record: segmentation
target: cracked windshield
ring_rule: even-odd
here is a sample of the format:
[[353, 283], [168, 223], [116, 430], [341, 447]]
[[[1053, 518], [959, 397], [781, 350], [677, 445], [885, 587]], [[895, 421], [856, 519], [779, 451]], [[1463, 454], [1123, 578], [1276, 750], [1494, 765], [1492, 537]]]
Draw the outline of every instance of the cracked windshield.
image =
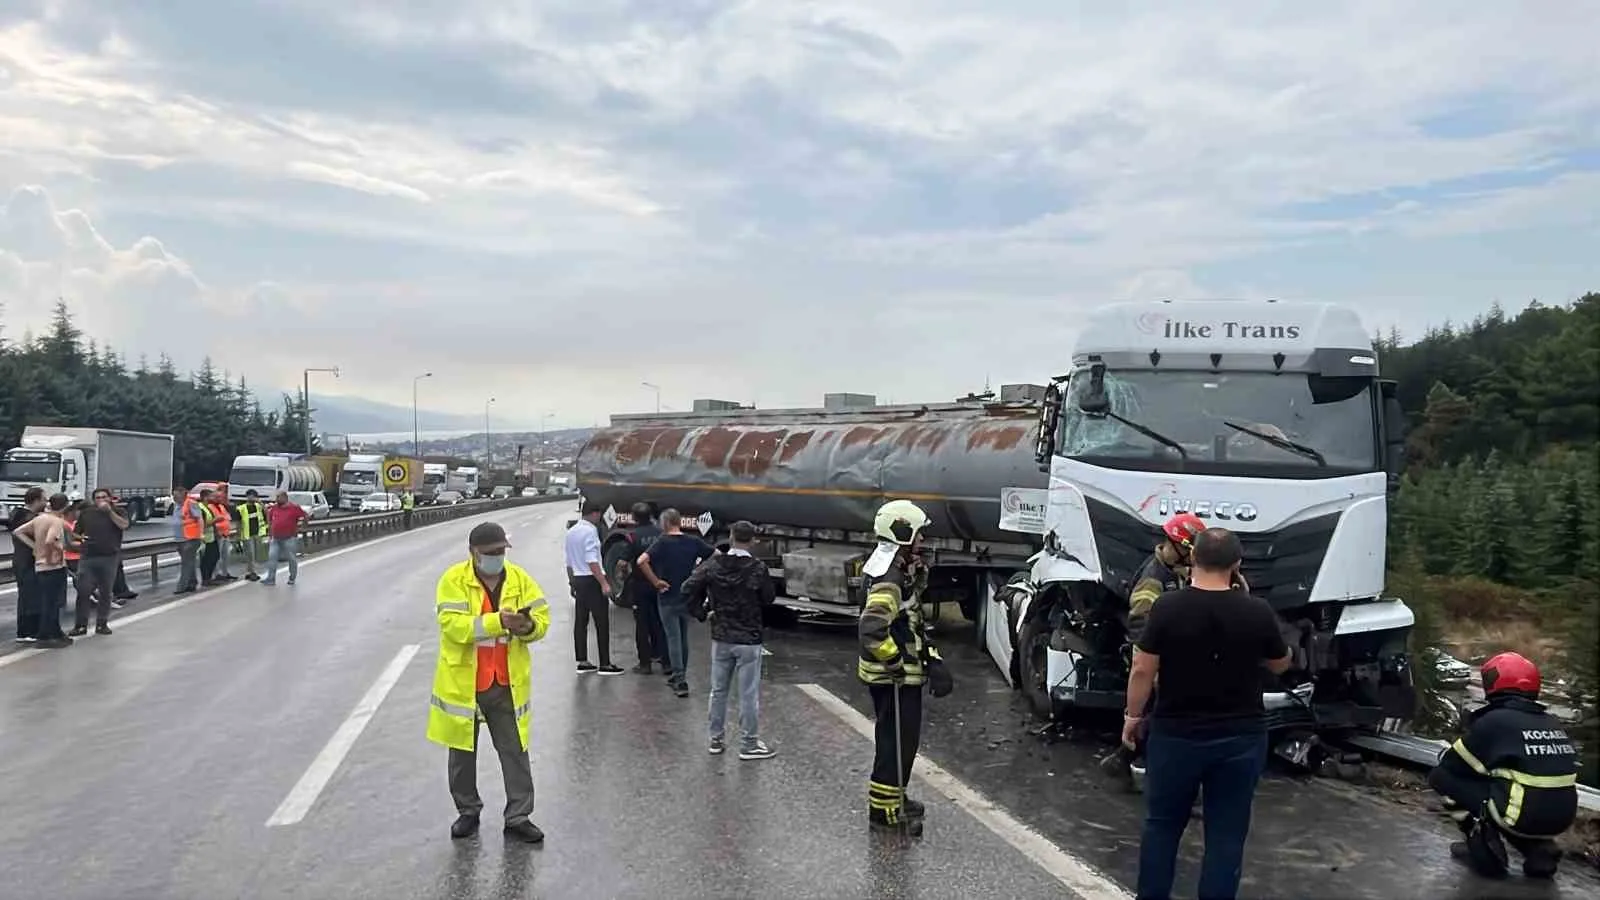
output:
[[415, 2], [0, 0], [0, 797], [1, 898], [24, 900], [876, 900], [1600, 898], [1600, 22], [1594, 1], [1369, 3], [734, 0]]

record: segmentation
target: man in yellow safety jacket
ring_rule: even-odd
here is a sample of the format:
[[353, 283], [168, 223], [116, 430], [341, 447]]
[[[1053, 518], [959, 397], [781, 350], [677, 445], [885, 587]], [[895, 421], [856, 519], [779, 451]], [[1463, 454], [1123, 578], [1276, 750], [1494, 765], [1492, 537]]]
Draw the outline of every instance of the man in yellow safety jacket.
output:
[[436, 613], [441, 636], [427, 729], [428, 739], [448, 747], [448, 782], [459, 815], [451, 829], [452, 838], [465, 838], [478, 832], [482, 802], [476, 786], [477, 721], [485, 721], [501, 767], [506, 792], [505, 833], [510, 838], [538, 844], [545, 835], [530, 819], [534, 804], [534, 788], [528, 751], [531, 668], [528, 644], [543, 638], [549, 629], [549, 610], [541, 588], [521, 567], [505, 562], [508, 539], [502, 526], [487, 521], [474, 527], [468, 537], [470, 558], [447, 569], [436, 586]]
[[920, 744], [923, 684], [928, 684], [934, 697], [947, 696], [954, 683], [938, 652], [928, 640], [929, 627], [924, 618], [921, 598], [927, 583], [927, 568], [918, 555], [922, 530], [931, 523], [924, 511], [909, 501], [897, 500], [885, 504], [875, 516], [874, 531], [880, 543], [862, 568], [870, 586], [859, 621], [860, 655], [857, 666], [858, 677], [869, 686], [875, 713], [875, 758], [869, 781], [869, 826], [882, 830], [902, 830], [920, 836], [925, 806], [906, 797], [906, 784]]
[[246, 492], [245, 501], [238, 508], [240, 519], [238, 535], [246, 570], [245, 579], [252, 581], [259, 580], [257, 565], [261, 560], [268, 532], [265, 510], [257, 491], [251, 489]]

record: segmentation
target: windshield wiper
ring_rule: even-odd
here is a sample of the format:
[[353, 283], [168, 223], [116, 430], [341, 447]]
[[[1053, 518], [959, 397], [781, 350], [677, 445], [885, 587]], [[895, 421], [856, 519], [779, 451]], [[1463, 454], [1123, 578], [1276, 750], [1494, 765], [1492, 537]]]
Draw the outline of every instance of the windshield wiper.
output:
[[1134, 430], [1151, 439], [1167, 446], [1177, 451], [1183, 459], [1187, 461], [1187, 453], [1184, 447], [1176, 441], [1148, 427], [1120, 416], [1115, 413], [1107, 411], [1104, 415]]
[[1327, 467], [1328, 463], [1323, 454], [1313, 448], [1270, 433], [1249, 428], [1230, 421], [1224, 421], [1223, 424], [1233, 429], [1255, 437], [1283, 450], [1290, 451], [1314, 460], [1321, 467]]

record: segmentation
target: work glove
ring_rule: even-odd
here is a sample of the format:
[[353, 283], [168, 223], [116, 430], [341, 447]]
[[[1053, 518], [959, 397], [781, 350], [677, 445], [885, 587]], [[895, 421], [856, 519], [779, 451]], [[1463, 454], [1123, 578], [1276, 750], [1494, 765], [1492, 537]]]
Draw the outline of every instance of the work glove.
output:
[[930, 661], [924, 666], [932, 696], [936, 698], [942, 698], [950, 694], [954, 688], [953, 678], [943, 661], [935, 659]]

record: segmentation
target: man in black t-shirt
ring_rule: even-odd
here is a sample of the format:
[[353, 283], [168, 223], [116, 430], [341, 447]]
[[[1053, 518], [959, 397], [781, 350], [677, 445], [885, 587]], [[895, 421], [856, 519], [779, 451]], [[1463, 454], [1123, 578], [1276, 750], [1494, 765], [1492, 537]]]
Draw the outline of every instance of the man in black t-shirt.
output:
[[1168, 897], [1172, 893], [1178, 848], [1198, 792], [1203, 798], [1206, 842], [1198, 889], [1201, 898], [1233, 898], [1237, 893], [1254, 792], [1268, 753], [1262, 695], [1262, 667], [1278, 675], [1289, 667], [1290, 655], [1280, 631], [1277, 615], [1267, 603], [1233, 586], [1243, 554], [1238, 537], [1227, 529], [1209, 528], [1194, 539], [1190, 586], [1164, 595], [1154, 605], [1136, 648], [1127, 693], [1123, 743], [1132, 748], [1158, 671], [1161, 685], [1148, 726], [1145, 788], [1146, 814], [1141, 843], [1137, 897]]
[[682, 533], [682, 515], [675, 509], [666, 509], [659, 515], [662, 533], [639, 559], [639, 570], [658, 592], [657, 603], [666, 638], [670, 665], [668, 681], [677, 697], [686, 698], [690, 695], [686, 679], [688, 651], [688, 621], [690, 616], [686, 601], [681, 592], [682, 585], [703, 559], [709, 558], [717, 552], [700, 537]]
[[83, 548], [76, 578], [77, 594], [75, 626], [68, 636], [77, 637], [87, 633], [91, 605], [95, 608], [96, 630], [99, 635], [111, 635], [108, 621], [113, 599], [113, 588], [120, 563], [120, 554], [124, 533], [130, 524], [125, 511], [115, 505], [110, 490], [98, 487], [93, 493], [93, 505], [80, 514], [74, 530], [83, 540]]

